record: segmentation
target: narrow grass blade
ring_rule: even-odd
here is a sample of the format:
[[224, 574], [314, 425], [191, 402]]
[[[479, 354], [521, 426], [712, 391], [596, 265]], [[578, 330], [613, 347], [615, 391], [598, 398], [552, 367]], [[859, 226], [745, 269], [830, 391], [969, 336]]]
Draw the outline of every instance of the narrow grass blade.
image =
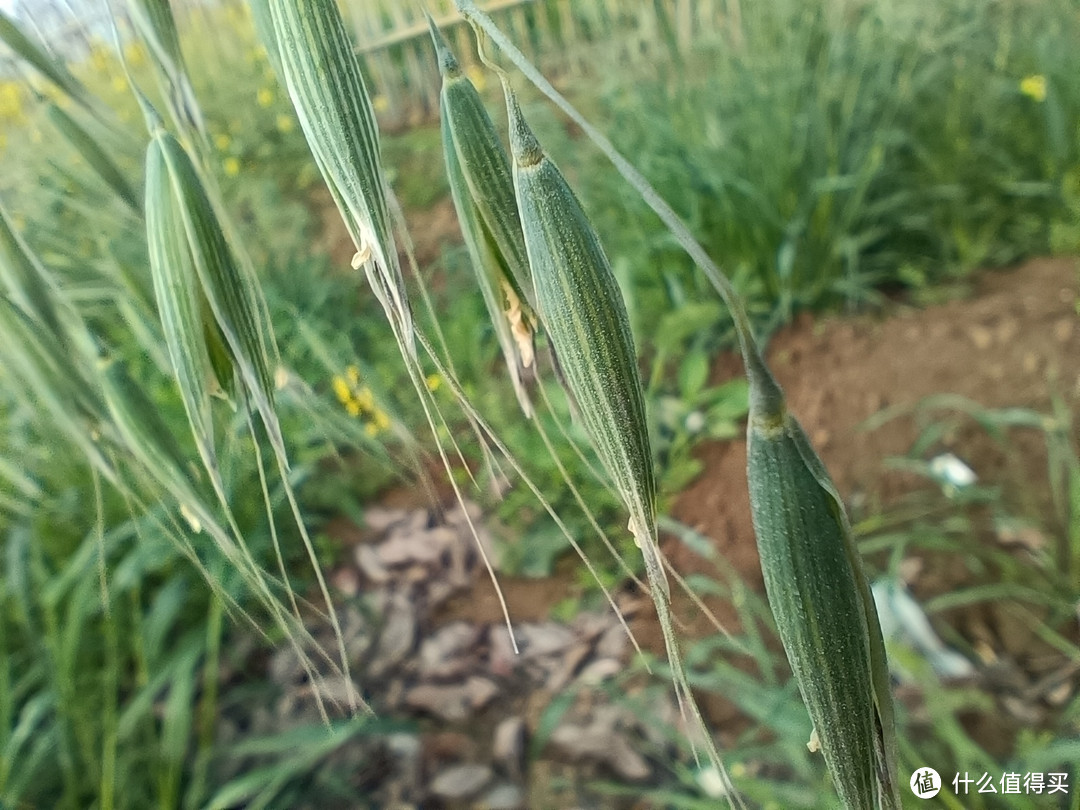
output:
[[83, 84], [70, 73], [64, 63], [50, 56], [42, 46], [31, 39], [6, 12], [0, 11], [0, 39], [16, 54], [83, 107], [90, 109], [94, 107], [91, 97]]
[[179, 131], [197, 136], [202, 143], [208, 143], [205, 121], [189, 81], [181, 48], [179, 34], [169, 0], [129, 0], [130, 17], [138, 34], [147, 45], [168, 109]]
[[132, 210], [138, 212], [140, 208], [138, 196], [124, 174], [101, 146], [82, 125], [60, 107], [50, 102], [47, 107], [47, 116], [56, 129], [76, 150], [107, 186]]
[[56, 305], [55, 282], [15, 229], [4, 204], [0, 200], [0, 281], [8, 297], [25, 312], [28, 317], [62, 343], [66, 342], [66, 332]]

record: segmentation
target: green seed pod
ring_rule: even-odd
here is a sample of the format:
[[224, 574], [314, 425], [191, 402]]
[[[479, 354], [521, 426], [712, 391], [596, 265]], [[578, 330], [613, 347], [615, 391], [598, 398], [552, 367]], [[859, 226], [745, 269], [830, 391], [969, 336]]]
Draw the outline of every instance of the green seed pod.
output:
[[518, 278], [529, 279], [527, 259], [508, 158], [479, 96], [471, 82], [463, 74], [429, 17], [443, 79], [441, 95], [441, 131], [450, 189], [473, 268], [510, 374], [515, 393], [525, 415], [531, 417], [533, 411], [524, 385], [524, 373], [534, 365], [536, 317], [519, 283]]
[[844, 508], [824, 466], [798, 422], [785, 410], [783, 394], [754, 349], [748, 374], [751, 382], [751, 410], [748, 431], [748, 480], [753, 519], [768, 598], [787, 655], [835, 785], [846, 809], [900, 808], [896, 781], [892, 706], [882, 635], [873, 601], [853, 540]]
[[284, 449], [273, 404], [274, 388], [267, 349], [270, 326], [261, 319], [263, 308], [258, 298], [259, 292], [239, 268], [196, 169], [186, 151], [177, 140], [157, 126], [147, 151], [146, 188], [146, 218], [150, 263], [163, 331], [182, 397], [203, 461], [212, 468], [214, 457], [210, 397], [218, 389], [229, 392], [235, 372], [260, 415], [275, 447]]
[[506, 87], [514, 181], [522, 227], [536, 294], [537, 308], [561, 368], [560, 381], [576, 405], [575, 411], [630, 514], [629, 528], [640, 548], [676, 689], [684, 706], [688, 706], [699, 728], [709, 759], [728, 781], [719, 754], [692, 692], [674, 628], [669, 587], [658, 543], [655, 514], [656, 485], [652, 463], [644, 399], [628, 315], [613, 272], [587, 216], [557, 167], [546, 157], [526, 123], [512, 93]]
[[530, 270], [516, 202], [510, 162], [490, 117], [476, 88], [464, 73], [429, 17], [432, 36], [436, 49], [443, 83], [440, 98], [440, 109], [445, 128], [444, 147], [449, 148], [448, 139], [456, 155], [473, 204], [477, 207], [482, 222], [496, 246], [503, 264], [502, 273], [516, 296], [535, 307]]
[[525, 122], [515, 98], [507, 88], [514, 181], [523, 232], [539, 310], [581, 420], [599, 456], [631, 514], [631, 530], [648, 557], [653, 553], [655, 530], [655, 486], [644, 401], [628, 314], [610, 264], [586, 215], [558, 168], [548, 159]]
[[336, 3], [331, 0], [269, 0], [270, 15], [276, 43], [266, 49], [276, 49], [288, 91], [309, 147], [357, 249], [354, 267], [364, 266], [367, 278], [400, 340], [414, 354], [412, 315], [395, 245], [375, 115], [358, 60]]

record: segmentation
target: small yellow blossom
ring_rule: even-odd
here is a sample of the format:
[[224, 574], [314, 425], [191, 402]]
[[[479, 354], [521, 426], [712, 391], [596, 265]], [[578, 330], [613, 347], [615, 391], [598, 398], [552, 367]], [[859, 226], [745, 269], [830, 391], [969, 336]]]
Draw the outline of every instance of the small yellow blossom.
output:
[[121, 75], [117, 75], [112, 78], [111, 85], [113, 91], [119, 93], [124, 92], [127, 88], [127, 83], [125, 78]]
[[437, 374], [429, 374], [426, 379], [426, 384], [429, 390], [433, 392], [439, 389], [441, 385], [441, 377]]
[[360, 377], [358, 366], [351, 365], [346, 368], [345, 375], [354, 386], [359, 385]]
[[286, 114], [279, 114], [276, 119], [276, 124], [277, 128], [281, 133], [286, 134], [290, 133], [294, 127], [294, 123], [292, 117]]
[[90, 54], [90, 61], [91, 67], [95, 72], [104, 73], [108, 71], [111, 54], [106, 46], [100, 43], [96, 43], [91, 47]]
[[22, 95], [17, 84], [12, 81], [0, 83], [0, 120], [23, 120], [23, 113]]
[[274, 94], [272, 89], [263, 87], [265, 88], [260, 88], [257, 94], [257, 102], [261, 107], [268, 108], [274, 103]]
[[350, 387], [345, 378], [335, 375], [332, 381], [332, 387], [336, 396], [342, 404], [346, 404], [352, 400], [352, 395]]
[[389, 102], [385, 95], [377, 94], [372, 99], [372, 106], [376, 112], [383, 112], [390, 108]]
[[1045, 101], [1047, 93], [1047, 84], [1045, 76], [1038, 74], [1035, 74], [1024, 77], [1019, 84], [1020, 92], [1038, 103]]
[[135, 42], [131, 42], [124, 46], [124, 55], [130, 67], [139, 67], [145, 64], [146, 60], [146, 53], [141, 43]]
[[359, 417], [361, 413], [360, 405], [353, 399], [349, 399], [343, 403], [346, 411], [350, 416]]
[[220, 151], [224, 151], [228, 149], [232, 143], [231, 137], [227, 133], [222, 133], [215, 136], [214, 141], [216, 148]]
[[370, 437], [374, 437], [378, 434], [379, 430], [377, 426], [373, 422], [369, 422], [364, 425], [364, 430], [366, 435]]
[[376, 408], [374, 397], [372, 391], [367, 386], [363, 386], [356, 394], [356, 400], [365, 411], [374, 411]]
[[389, 428], [391, 424], [391, 421], [387, 413], [376, 407], [372, 415], [372, 421], [376, 428], [381, 431]]
[[239, 159], [230, 155], [223, 162], [223, 166], [226, 176], [233, 177], [239, 175], [241, 167]]
[[482, 91], [486, 88], [487, 79], [484, 70], [478, 65], [474, 63], [466, 67], [465, 72], [466, 76], [472, 83], [478, 91]]

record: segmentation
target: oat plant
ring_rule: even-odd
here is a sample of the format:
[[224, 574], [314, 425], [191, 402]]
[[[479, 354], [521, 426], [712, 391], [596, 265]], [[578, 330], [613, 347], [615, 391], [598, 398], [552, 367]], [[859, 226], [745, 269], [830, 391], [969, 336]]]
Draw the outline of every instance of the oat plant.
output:
[[[551, 86], [482, 11], [466, 0], [458, 0], [459, 10], [545, 95], [571, 116], [664, 222], [714, 286], [732, 314], [750, 388], [748, 436], [748, 482], [755, 530], [768, 597], [785, 649], [815, 728], [809, 745], [821, 749], [843, 804], [849, 808], [899, 808], [892, 698], [880, 626], [842, 502], [826, 470], [796, 419], [788, 412], [783, 394], [766, 363], [743, 304], [732, 285], [670, 208], [632, 165]], [[523, 122], [511, 91], [506, 91], [519, 212], [528, 245], [540, 316], [566, 368], [566, 381], [591, 439], [631, 514], [630, 528], [643, 552], [676, 683], [704, 727], [682, 667], [679, 646], [668, 616], [667, 592], [658, 558], [648, 436], [633, 407], [640, 396], [632, 338], [613, 277], [584, 213]]]

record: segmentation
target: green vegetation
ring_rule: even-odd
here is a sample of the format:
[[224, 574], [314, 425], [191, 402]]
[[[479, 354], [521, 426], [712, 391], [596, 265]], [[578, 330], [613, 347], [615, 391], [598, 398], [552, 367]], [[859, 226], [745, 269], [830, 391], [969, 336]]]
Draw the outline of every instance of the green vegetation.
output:
[[[848, 581], [847, 649], [866, 652], [867, 667], [821, 677], [799, 610], [776, 607], [731, 574], [706, 541], [681, 527], [682, 540], [717, 562], [716, 577], [691, 577], [692, 590], [736, 605], [742, 630], [679, 647], [666, 625], [670, 663], [655, 666], [683, 687], [725, 695], [749, 722], [713, 763], [754, 806], [817, 807], [837, 789], [850, 806], [895, 806], [878, 629], [854, 545], [871, 571], [896, 582], [901, 559], [912, 550], [966, 574], [921, 605], [931, 618], [996, 599], [1025, 615], [1065, 669], [1080, 660], [1074, 629], [1080, 569], [1080, 458], [1067, 403], [1046, 414], [986, 411], [969, 402], [929, 401], [920, 412], [974, 420], [1005, 447], [1018, 430], [1038, 436], [1048, 458], [1046, 499], [1005, 480], [918, 498], [848, 520], [824, 469], [783, 407], [754, 340], [804, 309], [863, 308], [901, 290], [927, 301], [977, 268], [1080, 246], [1080, 19], [1069, 0], [985, 4], [964, 0], [903, 9], [884, 1], [747, 5], [735, 34], [706, 31], [687, 49], [665, 28], [647, 59], [621, 65], [624, 14], [589, 53], [585, 81], [568, 83], [568, 95], [689, 224], [674, 235], [583, 135], [522, 87], [515, 136], [516, 183], [494, 215], [469, 172], [468, 136], [419, 125], [378, 142], [374, 112], [344, 28], [304, 29], [305, 3], [252, 0], [275, 42], [305, 42], [267, 58], [245, 6], [226, 4], [174, 23], [165, 3], [137, 0], [133, 37], [120, 54], [98, 41], [84, 62], [60, 64], [0, 17], [0, 37], [20, 56], [20, 73], [0, 79], [0, 574], [0, 806], [86, 808], [356, 805], [319, 767], [337, 747], [383, 722], [326, 706], [328, 725], [237, 743], [216, 739], [230, 638], [246, 627], [270, 645], [307, 644], [306, 620], [336, 621], [320, 573], [339, 551], [317, 535], [331, 517], [357, 519], [388, 484], [421, 485], [442, 457], [456, 490], [508, 476], [519, 483], [491, 508], [509, 528], [504, 571], [544, 576], [573, 544], [602, 589], [644, 570], [666, 623], [666, 582], [653, 523], [701, 468], [691, 451], [701, 439], [737, 437], [749, 411], [762, 454], [750, 477], [764, 559], [782, 546], [794, 600], [828, 614], [820, 579]], [[964, 722], [994, 705], [980, 684], [945, 688], [918, 654], [892, 650], [923, 703], [897, 706], [899, 791], [918, 765], [971, 773], [1063, 769], [1079, 760], [1080, 700], [1075, 693], [995, 755]], [[467, 246], [446, 245], [438, 261], [412, 271], [391, 188], [409, 218], [453, 195]], [[704, 807], [716, 802], [673, 729], [669, 781], [650, 795], [657, 806]], [[826, 691], [844, 680], [864, 701], [858, 753], [837, 753], [852, 733]], [[469, 69], [496, 124], [487, 147], [508, 148], [496, 74]], [[710, 362], [719, 348], [742, 348], [752, 379], [715, 385]], [[901, 465], [936, 482], [928, 459], [947, 421], [927, 418], [927, 431]], [[1045, 539], [1029, 560], [979, 539], [1020, 527]], [[324, 237], [335, 206], [356, 251], [353, 272]], [[806, 750], [811, 724], [780, 647], [783, 638], [829, 763]], [[829, 570], [799, 569], [825, 534], [833, 541]], [[548, 162], [537, 180], [525, 118], [566, 179]], [[731, 276], [730, 289], [717, 269], [683, 253], [692, 236]], [[969, 807], [1045, 807], [1035, 801], [970, 797]], [[265, 703], [273, 689], [255, 682], [229, 701]], [[541, 17], [526, 16], [528, 48], [543, 51]], [[830, 529], [801, 537], [805, 508]], [[976, 660], [979, 652], [958, 631], [945, 641]], [[797, 453], [761, 446], [779, 434]], [[344, 645], [327, 653], [347, 675]], [[658, 677], [634, 701], [672, 685]], [[608, 319], [593, 334], [579, 327], [593, 317]], [[230, 41], [200, 34], [219, 25]]]

